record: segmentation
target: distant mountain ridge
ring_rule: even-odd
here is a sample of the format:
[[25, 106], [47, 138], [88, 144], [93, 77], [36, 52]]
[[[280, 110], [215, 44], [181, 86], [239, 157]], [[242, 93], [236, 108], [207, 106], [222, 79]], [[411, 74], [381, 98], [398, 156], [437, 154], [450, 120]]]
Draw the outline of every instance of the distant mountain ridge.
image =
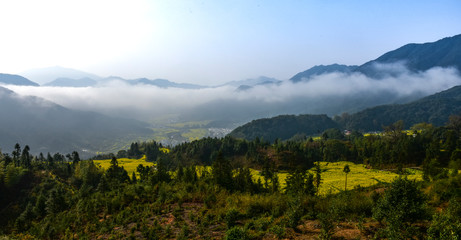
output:
[[42, 86], [49, 86], [68, 87], [88, 87], [97, 85], [98, 82], [90, 78], [86, 77], [84, 78], [79, 79], [63, 78], [58, 78], [55, 80], [45, 84]]
[[28, 144], [34, 153], [41, 152], [55, 152], [68, 153], [76, 150], [85, 155], [93, 155], [97, 152], [108, 150], [117, 142], [124, 141], [132, 141], [142, 138], [149, 138], [152, 133], [148, 124], [139, 121], [109, 117], [98, 113], [72, 110], [66, 108], [38, 97], [30, 97], [20, 96], [12, 91], [0, 86], [0, 109], [9, 114], [0, 114], [0, 145], [3, 151], [9, 152], [17, 142], [23, 145]]
[[299, 82], [304, 80], [308, 80], [317, 75], [335, 72], [344, 73], [361, 73], [371, 78], [378, 79], [388, 76], [394, 76], [399, 75], [400, 71], [394, 72], [388, 69], [380, 69], [380, 65], [391, 64], [397, 65], [401, 64], [412, 72], [418, 72], [425, 71], [434, 67], [453, 67], [457, 69], [461, 72], [461, 34], [432, 42], [419, 44], [411, 43], [394, 50], [386, 53], [375, 59], [358, 66], [349, 66], [336, 64], [315, 66], [307, 70], [294, 75], [290, 80], [294, 82]]
[[198, 85], [194, 84], [184, 83], [177, 83], [164, 79], [156, 79], [152, 80], [145, 78], [139, 78], [141, 79], [127, 80], [123, 80], [127, 83], [134, 85], [140, 84], [151, 85], [163, 88], [171, 88], [169, 87], [175, 88], [194, 89], [198, 89], [205, 88], [205, 86]]
[[40, 85], [52, 82], [60, 78], [74, 79], [78, 79], [89, 78], [95, 80], [99, 80], [102, 78], [94, 74], [74, 69], [61, 67], [59, 66], [55, 66], [53, 67], [41, 68], [28, 70], [19, 74], [22, 76], [24, 76], [31, 80], [40, 84]]
[[315, 66], [305, 71], [301, 72], [290, 78], [291, 81], [296, 83], [305, 80], [307, 80], [319, 75], [331, 73], [335, 72], [344, 73], [350, 73], [354, 71], [358, 66], [353, 65], [353, 66], [342, 65], [338, 64], [333, 64], [331, 65], [321, 65]]
[[24, 77], [19, 75], [9, 74], [0, 73], [0, 83], [8, 84], [12, 85], [27, 86], [39, 86], [39, 84], [35, 83]]
[[434, 67], [454, 67], [461, 71], [461, 34], [452, 37], [448, 37], [434, 42], [419, 44], [414, 44], [414, 43], [405, 45], [395, 50], [386, 53], [374, 60], [368, 62], [358, 67], [356, 71], [360, 72], [370, 77], [379, 78], [383, 76], [383, 73], [378, 72], [374, 69], [376, 64], [386, 64], [400, 62], [404, 64], [410, 71], [414, 72], [425, 71]]

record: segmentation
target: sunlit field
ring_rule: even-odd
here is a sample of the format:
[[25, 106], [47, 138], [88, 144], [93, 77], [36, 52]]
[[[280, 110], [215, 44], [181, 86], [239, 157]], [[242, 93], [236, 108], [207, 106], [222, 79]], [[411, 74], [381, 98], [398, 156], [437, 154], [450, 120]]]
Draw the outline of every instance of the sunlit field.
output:
[[[322, 172], [321, 174], [322, 182], [320, 186], [320, 194], [325, 195], [328, 193], [336, 193], [345, 189], [345, 183], [346, 175], [343, 171], [345, 165], [349, 164], [350, 171], [347, 177], [347, 189], [349, 190], [358, 187], [366, 187], [374, 185], [380, 182], [388, 183], [393, 181], [393, 180], [401, 175], [393, 172], [366, 168], [366, 165], [343, 161], [334, 163], [322, 162], [320, 164]], [[406, 170], [408, 179], [419, 181], [422, 180], [422, 171], [413, 169]], [[285, 188], [286, 184], [287, 172], [279, 172], [278, 176], [281, 188]], [[253, 177], [257, 180], [259, 177], [263, 183], [263, 178], [257, 170], [252, 170]], [[308, 172], [315, 174], [313, 168]]]
[[[323, 162], [320, 163], [322, 172], [321, 176], [322, 180], [320, 188], [320, 194], [325, 195], [329, 193], [336, 193], [345, 189], [345, 183], [346, 175], [343, 171], [345, 165], [349, 164], [350, 171], [347, 177], [347, 189], [350, 190], [359, 187], [366, 187], [374, 185], [381, 182], [387, 183], [391, 182], [400, 175], [391, 171], [378, 170], [374, 169], [369, 169], [363, 164], [355, 164], [351, 162], [342, 161], [333, 163]], [[130, 177], [134, 171], [136, 174], [136, 169], [139, 164], [143, 164], [145, 166], [152, 166], [155, 164], [151, 162], [146, 162], [145, 157], [138, 159], [134, 159], [122, 158], [118, 159], [119, 166], [122, 166], [128, 173]], [[422, 181], [422, 170], [408, 169], [407, 168], [405, 176], [409, 179], [418, 181]], [[286, 179], [288, 175], [288, 172], [278, 172], [279, 183], [282, 189], [286, 186]], [[94, 163], [102, 168], [107, 169], [110, 165], [110, 159], [104, 160], [94, 160]], [[259, 171], [254, 169], [250, 169], [252, 175], [254, 180], [257, 181], [260, 179], [262, 183], [265, 182]], [[196, 169], [198, 177], [202, 175], [204, 171], [211, 172], [211, 167], [207, 166], [208, 167], [197, 167]], [[308, 172], [315, 174], [313, 168]]]
[[[122, 166], [128, 173], [130, 177], [132, 174], [132, 172], [136, 172], [136, 168], [137, 168], [139, 164], [141, 164], [145, 166], [152, 166], [155, 164], [152, 162], [147, 162], [145, 156], [139, 159], [133, 159], [123, 158], [117, 159], [119, 166]], [[111, 159], [107, 159], [103, 160], [94, 160], [94, 163], [98, 166], [106, 170], [110, 167], [111, 161]]]

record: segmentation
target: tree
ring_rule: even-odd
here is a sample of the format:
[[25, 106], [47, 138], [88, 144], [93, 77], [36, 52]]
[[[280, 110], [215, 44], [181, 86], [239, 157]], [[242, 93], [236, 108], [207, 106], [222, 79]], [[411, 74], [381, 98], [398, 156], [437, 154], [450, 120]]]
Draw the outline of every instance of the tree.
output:
[[343, 172], [346, 173], [345, 186], [345, 191], [347, 191], [347, 176], [350, 171], [351, 171], [349, 166], [350, 165], [346, 164], [343, 169]]
[[25, 167], [26, 168], [30, 169], [31, 165], [31, 158], [32, 158], [29, 152], [30, 150], [29, 146], [27, 145], [26, 145], [23, 150], [21, 156], [21, 165]]
[[136, 184], [137, 180], [135, 172], [132, 172], [132, 176], [131, 179], [133, 184]]
[[80, 161], [80, 158], [78, 152], [74, 151], [72, 153], [72, 164], [75, 165]]
[[320, 162], [316, 162], [318, 163], [315, 166], [315, 184], [317, 193], [319, 193], [319, 191], [320, 185], [322, 181], [321, 177], [321, 173]]
[[108, 181], [114, 183], [112, 184], [128, 182], [130, 181], [128, 174], [124, 168], [119, 166], [116, 157], [113, 157], [111, 161], [111, 165], [110, 166], [107, 170], [105, 174], [105, 177], [106, 175]]
[[316, 191], [313, 182], [314, 184], [314, 179], [313, 175], [309, 173], [307, 175], [305, 170], [300, 169], [296, 169], [296, 170], [292, 172], [287, 176], [286, 183], [285, 192], [291, 194], [295, 195], [300, 194], [314, 195]]
[[54, 160], [50, 153], [48, 151], [47, 157], [47, 161], [49, 169], [53, 169], [54, 167]]
[[403, 178], [399, 178], [392, 182], [390, 187], [385, 192], [383, 197], [379, 199], [373, 211], [373, 217], [381, 222], [384, 221], [387, 223], [386, 234], [389, 239], [411, 239], [411, 233], [408, 231], [413, 223], [426, 217], [425, 198], [423, 193], [419, 190], [416, 182]]
[[21, 148], [19, 143], [16, 143], [14, 147], [14, 149], [12, 153], [13, 159], [14, 162], [16, 167], [19, 166], [19, 160], [21, 153]]
[[220, 151], [217, 156], [216, 160], [213, 162], [212, 167], [212, 173], [215, 183], [229, 190], [233, 189], [232, 168], [229, 161], [225, 158], [224, 157], [222, 152]]

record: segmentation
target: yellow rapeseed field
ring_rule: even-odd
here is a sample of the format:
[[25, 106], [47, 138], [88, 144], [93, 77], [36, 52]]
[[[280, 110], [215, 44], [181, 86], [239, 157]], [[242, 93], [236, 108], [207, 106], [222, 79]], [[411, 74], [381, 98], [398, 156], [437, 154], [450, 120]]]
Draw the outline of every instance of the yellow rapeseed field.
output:
[[[371, 186], [380, 182], [384, 182], [388, 183], [400, 176], [393, 172], [373, 169], [369, 169], [363, 164], [356, 164], [349, 162], [342, 161], [340, 162], [320, 162], [322, 173], [321, 175], [322, 181], [320, 188], [320, 194], [324, 195], [330, 193], [336, 193], [345, 189], [345, 181], [346, 175], [343, 171], [345, 165], [349, 164], [350, 171], [347, 177], [347, 189], [349, 190], [359, 186], [366, 187]], [[123, 166], [131, 177], [132, 172], [136, 172], [136, 169], [139, 164], [143, 164], [145, 166], [153, 166], [154, 163], [145, 161], [145, 156], [140, 159], [134, 159], [122, 158], [118, 159], [119, 166]], [[422, 180], [422, 171], [411, 169], [406, 178], [419, 181]], [[281, 188], [285, 188], [286, 184], [287, 172], [277, 172]], [[107, 169], [110, 165], [110, 159], [104, 160], [94, 160], [94, 163], [102, 168]], [[254, 169], [250, 169], [252, 175], [254, 180], [257, 181], [260, 179], [262, 183], [265, 182], [259, 171]], [[211, 172], [211, 166], [203, 167], [198, 166], [196, 169], [198, 176], [201, 176], [203, 171]], [[308, 171], [314, 175], [314, 168]]]
[[[121, 158], [117, 159], [119, 166], [122, 166], [128, 173], [131, 178], [132, 172], [136, 172], [136, 168], [137, 168], [139, 164], [141, 164], [145, 166], [152, 166], [155, 164], [151, 162], [147, 162], [145, 156], [139, 159], [135, 159]], [[107, 159], [103, 160], [94, 160], [94, 163], [98, 166], [104, 169], [108, 169], [110, 166], [111, 159]]]

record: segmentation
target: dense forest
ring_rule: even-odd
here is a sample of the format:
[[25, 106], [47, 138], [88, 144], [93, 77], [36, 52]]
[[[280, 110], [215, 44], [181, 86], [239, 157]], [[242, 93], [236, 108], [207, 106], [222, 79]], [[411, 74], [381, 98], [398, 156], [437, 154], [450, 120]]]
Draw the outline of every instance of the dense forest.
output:
[[[16, 144], [13, 152], [0, 154], [0, 233], [3, 239], [241, 239], [309, 238], [330, 239], [458, 239], [461, 232], [461, 116], [453, 115], [445, 126], [438, 127], [425, 123], [416, 124], [405, 132], [403, 122], [399, 121], [385, 127], [381, 133], [364, 135], [356, 131], [346, 134], [335, 127], [325, 130], [316, 138], [298, 136], [286, 141], [275, 139], [272, 143], [258, 137], [250, 141], [231, 137], [219, 138], [206, 138], [167, 149], [156, 141], [132, 143], [130, 148], [113, 154], [100, 155], [88, 160], [82, 160], [77, 152], [65, 155], [59, 153], [31, 156], [29, 147]], [[389, 183], [382, 182], [371, 187], [361, 187], [333, 194], [319, 195], [318, 190], [324, 180], [319, 162], [331, 162], [346, 161], [363, 164], [371, 168], [393, 170], [402, 176]], [[156, 164], [149, 168], [140, 164], [131, 176], [117, 161], [121, 158], [143, 158]], [[424, 181], [416, 182], [405, 178], [409, 168], [422, 168]], [[111, 158], [110, 167], [105, 170], [96, 166], [93, 160]], [[287, 172], [286, 184], [282, 186], [275, 172]], [[263, 178], [256, 181], [251, 175], [256, 169]], [[345, 178], [351, 169], [344, 167]]]

